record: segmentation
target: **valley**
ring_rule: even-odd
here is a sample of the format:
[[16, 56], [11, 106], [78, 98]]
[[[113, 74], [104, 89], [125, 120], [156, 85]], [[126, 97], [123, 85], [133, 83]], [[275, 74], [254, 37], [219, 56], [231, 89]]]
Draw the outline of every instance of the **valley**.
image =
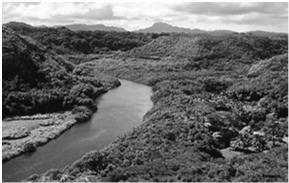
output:
[[[74, 161], [67, 164], [65, 168], [61, 167], [27, 177], [29, 181], [113, 181], [206, 181], [232, 181], [236, 182], [273, 181], [288, 181], [288, 100], [288, 35], [273, 33], [259, 35], [248, 33], [226, 33], [219, 35], [208, 33], [140, 33], [88, 31], [72, 31], [65, 28], [36, 28], [20, 24], [9, 24], [3, 27], [4, 42], [3, 67], [8, 70], [3, 70], [3, 113], [7, 118], [17, 115], [31, 115], [39, 113], [56, 112], [62, 110], [71, 111], [76, 115], [75, 120], [81, 124], [87, 124], [92, 114], [99, 115], [95, 101], [101, 96], [110, 95], [120, 83], [116, 78], [129, 80], [150, 86], [153, 92], [151, 98], [153, 106], [144, 110], [138, 118], [138, 125], [126, 131], [105, 148], [96, 148]], [[73, 36], [83, 39], [72, 47], [68, 41]], [[25, 59], [35, 70], [25, 69], [25, 64], [21, 66], [23, 54]], [[108, 47], [90, 42], [92, 37], [108, 44]], [[129, 119], [114, 119], [125, 124]], [[126, 94], [137, 89], [127, 88]], [[20, 68], [18, 70], [11, 66], [11, 62]], [[50, 39], [42, 39], [43, 34], [47, 35]], [[130, 94], [127, 99], [136, 97]], [[81, 49], [76, 48], [82, 42]], [[103, 41], [111, 39], [116, 42]], [[17, 44], [10, 45], [17, 40]], [[16, 48], [20, 51], [12, 52]], [[41, 79], [35, 81], [30, 78]], [[124, 38], [128, 39], [125, 43]]]

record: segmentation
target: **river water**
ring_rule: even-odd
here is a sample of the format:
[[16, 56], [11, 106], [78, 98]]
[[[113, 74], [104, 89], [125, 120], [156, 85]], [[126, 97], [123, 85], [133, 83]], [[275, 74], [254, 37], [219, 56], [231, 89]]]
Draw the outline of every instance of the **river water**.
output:
[[78, 159], [87, 152], [94, 150], [99, 150], [110, 144], [113, 140], [132, 129], [132, 128], [141, 124], [143, 115], [152, 107], [152, 103], [150, 99], [152, 92], [150, 87], [125, 80], [121, 80], [121, 86], [108, 92], [97, 99], [98, 106], [98, 110], [92, 117], [90, 121], [83, 123], [77, 124], [56, 139], [43, 146], [37, 148], [37, 151], [31, 154], [26, 154], [22, 155], [2, 164], [2, 181], [20, 181], [27, 178], [31, 175], [36, 173], [38, 174], [43, 173], [52, 168], [63, 168]]

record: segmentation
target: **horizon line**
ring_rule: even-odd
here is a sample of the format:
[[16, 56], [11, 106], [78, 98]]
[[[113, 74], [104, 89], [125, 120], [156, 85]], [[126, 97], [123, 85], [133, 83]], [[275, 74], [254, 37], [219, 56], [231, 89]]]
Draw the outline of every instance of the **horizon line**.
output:
[[[283, 34], [288, 34], [288, 31], [285, 32], [269, 31], [259, 29], [255, 30], [245, 31], [237, 31], [229, 29], [212, 29], [210, 30], [197, 28], [179, 27], [180, 26], [170, 24], [165, 22], [155, 22], [150, 26], [133, 30], [127, 30], [127, 29], [120, 26], [110, 25], [105, 24], [101, 23], [92, 24], [80, 23], [59, 24], [53, 25], [46, 25], [44, 24], [36, 26], [26, 22], [22, 21], [9, 21], [5, 23], [3, 21], [1, 25], [6, 24], [13, 22], [18, 23], [23, 23], [29, 25], [33, 27], [47, 27], [51, 28], [56, 27], [65, 27], [71, 25], [85, 25], [89, 26], [98, 25], [103, 25], [107, 27], [112, 27], [124, 29], [127, 32], [136, 32], [140, 30], [149, 28], [155, 24], [158, 23], [163, 23], [174, 27], [188, 29], [192, 30], [197, 29], [201, 31], [211, 32], [216, 31], [221, 31], [219, 30], [226, 31], [231, 31], [237, 33], [242, 33], [257, 32], [257, 31], [270, 33]], [[149, 33], [155, 33], [153, 32], [146, 32]], [[173, 33], [178, 33], [176, 32], [170, 32]]]

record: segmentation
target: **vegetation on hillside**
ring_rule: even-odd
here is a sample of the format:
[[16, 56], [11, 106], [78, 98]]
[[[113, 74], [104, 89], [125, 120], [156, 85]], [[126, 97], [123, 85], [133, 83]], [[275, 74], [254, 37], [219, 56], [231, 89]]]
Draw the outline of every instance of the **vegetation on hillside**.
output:
[[219, 59], [223, 59], [223, 62], [234, 60], [235, 63], [242, 61], [243, 62], [251, 62], [251, 59], [261, 59], [268, 58], [273, 55], [281, 54], [287, 52], [288, 47], [287, 43], [288, 39], [286, 34], [280, 38], [270, 38], [266, 36], [257, 36], [250, 34], [233, 34], [222, 36], [215, 36], [207, 34], [197, 35], [177, 35], [162, 36], [143, 46], [132, 49], [125, 54], [126, 56], [131, 57], [150, 59], [159, 59], [165, 57], [185, 58], [189, 60], [194, 60], [200, 63], [211, 61], [205, 64], [210, 68], [215, 61]]
[[[287, 37], [278, 39], [262, 36], [240, 35], [224, 37], [195, 37], [189, 38], [181, 36], [161, 37], [145, 45], [115, 56], [115, 59], [98, 59], [81, 64], [81, 68], [89, 70], [90, 65], [98, 70], [93, 72], [109, 74], [114, 76], [147, 84], [152, 86], [154, 92], [152, 99], [154, 106], [144, 117], [144, 123], [127, 134], [116, 140], [112, 145], [100, 152], [90, 152], [63, 170], [52, 170], [42, 175], [34, 175], [29, 178], [30, 181], [156, 181], [184, 181], [188, 182], [207, 181], [288, 181], [288, 145], [284, 139], [288, 138], [288, 106], [288, 70]], [[229, 158], [223, 153], [224, 149], [242, 152], [239, 156]]]
[[149, 42], [153, 39], [159, 36], [158, 34], [145, 34], [141, 33], [121, 32], [115, 32], [93, 31], [79, 31], [75, 32], [68, 29], [64, 27], [53, 28], [43, 27], [34, 27], [23, 23], [13, 22], [4, 24], [19, 34], [31, 37], [50, 49], [55, 51], [59, 54], [78, 54], [82, 53], [86, 54], [93, 53], [106, 53], [112, 51], [119, 51], [117, 50], [125, 51], [131, 49], [135, 47], [141, 46]]
[[[2, 101], [3, 117], [14, 115], [25, 115], [37, 113], [45, 113], [71, 109], [75, 106], [86, 106], [92, 110], [96, 109], [94, 101], [95, 98], [110, 89], [104, 86], [110, 84], [110, 88], [119, 85], [119, 82], [109, 78], [98, 78], [94, 76], [87, 76], [84, 74], [80, 75], [74, 74], [75, 65], [67, 61], [62, 57], [55, 54], [45, 47], [32, 39], [18, 35], [8, 27], [3, 26], [2, 32], [3, 36], [3, 49], [2, 66], [3, 70], [2, 85]], [[81, 70], [78, 66], [76, 70], [80, 71]]]

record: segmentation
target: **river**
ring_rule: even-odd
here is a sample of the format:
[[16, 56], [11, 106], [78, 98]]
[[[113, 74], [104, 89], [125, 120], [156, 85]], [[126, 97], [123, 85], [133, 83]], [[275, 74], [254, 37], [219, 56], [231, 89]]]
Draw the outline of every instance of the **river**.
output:
[[31, 154], [26, 154], [22, 155], [2, 164], [2, 181], [20, 181], [27, 178], [31, 175], [36, 173], [38, 174], [43, 173], [52, 168], [63, 168], [78, 159], [86, 153], [92, 150], [100, 150], [107, 146], [116, 138], [133, 129], [132, 128], [141, 124], [144, 114], [153, 106], [150, 98], [152, 91], [150, 87], [125, 80], [121, 80], [121, 86], [106, 93], [97, 99], [98, 107], [97, 111], [88, 122], [77, 124], [56, 139], [43, 146], [37, 148], [37, 151]]

